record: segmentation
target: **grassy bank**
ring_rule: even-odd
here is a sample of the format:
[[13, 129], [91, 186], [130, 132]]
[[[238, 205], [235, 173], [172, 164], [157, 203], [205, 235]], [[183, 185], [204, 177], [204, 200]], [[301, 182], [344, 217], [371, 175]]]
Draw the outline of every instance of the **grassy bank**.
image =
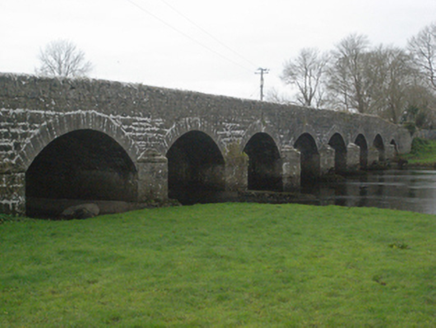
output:
[[410, 153], [405, 155], [400, 156], [407, 160], [409, 164], [413, 166], [432, 167], [436, 167], [436, 141], [432, 140], [428, 140], [419, 138], [415, 138], [412, 143], [412, 148]]
[[436, 234], [435, 216], [413, 213], [367, 208], [315, 207], [295, 205], [232, 204], [228, 203], [153, 209], [76, 221], [59, 221], [27, 220], [0, 223], [0, 327], [197, 327], [209, 326], [292, 327], [436, 327]]

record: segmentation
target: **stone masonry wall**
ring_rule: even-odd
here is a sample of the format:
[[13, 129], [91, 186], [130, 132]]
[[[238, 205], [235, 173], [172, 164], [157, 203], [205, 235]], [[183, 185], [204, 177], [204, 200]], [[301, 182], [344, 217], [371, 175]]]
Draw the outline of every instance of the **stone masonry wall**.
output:
[[162, 154], [166, 152], [171, 144], [183, 133], [198, 128], [212, 137], [223, 152], [227, 144], [240, 140], [242, 148], [253, 134], [260, 131], [269, 133], [280, 146], [292, 145], [301, 133], [310, 132], [315, 139], [319, 149], [334, 133], [339, 132], [348, 144], [361, 132], [367, 139], [372, 141], [377, 133], [381, 134], [386, 144], [393, 138], [401, 138], [398, 144], [400, 152], [407, 152], [410, 148], [410, 142], [402, 129], [379, 118], [372, 116], [318, 110], [224, 97], [131, 84], [81, 79], [72, 80], [66, 79], [39, 78], [31, 76], [0, 75], [0, 107], [1, 111], [0, 142], [0, 152], [9, 159], [22, 148], [24, 141], [37, 132], [41, 125], [67, 113], [95, 112], [105, 116], [122, 129], [126, 136], [135, 142], [141, 153], [149, 149], [158, 149]]
[[[405, 153], [410, 150], [411, 138], [407, 131], [377, 117], [372, 116], [313, 109], [183, 91], [132, 84], [95, 80], [77, 79], [44, 78], [22, 75], [0, 74], [0, 199], [1, 211], [4, 207], [18, 206], [24, 196], [24, 174], [33, 160], [46, 145], [61, 135], [79, 129], [90, 129], [103, 132], [117, 141], [126, 151], [134, 164], [138, 167], [138, 160], [151, 151], [164, 158], [173, 143], [186, 132], [196, 130], [206, 133], [217, 145], [227, 163], [242, 163], [236, 170], [226, 166], [226, 174], [235, 174], [233, 178], [226, 175], [226, 181], [234, 186], [246, 186], [246, 164], [246, 160], [234, 161], [253, 135], [260, 132], [267, 133], [275, 142], [279, 151], [292, 149], [295, 142], [302, 133], [309, 133], [314, 139], [319, 150], [324, 148], [334, 134], [339, 133], [347, 145], [354, 143], [357, 136], [362, 133], [370, 147], [378, 133], [386, 146], [394, 139], [400, 153]], [[295, 180], [288, 168], [295, 166], [284, 163], [287, 181]], [[159, 186], [160, 194], [165, 193], [165, 186]], [[154, 194], [149, 189], [145, 194]], [[148, 181], [141, 173], [142, 180]], [[162, 174], [162, 182], [166, 173]]]

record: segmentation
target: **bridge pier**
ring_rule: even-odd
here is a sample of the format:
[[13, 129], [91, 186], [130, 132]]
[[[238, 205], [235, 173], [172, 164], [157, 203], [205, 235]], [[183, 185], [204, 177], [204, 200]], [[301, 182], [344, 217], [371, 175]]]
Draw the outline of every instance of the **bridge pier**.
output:
[[360, 165], [360, 147], [354, 143], [350, 143], [347, 147], [347, 170], [354, 171], [359, 169]]
[[319, 152], [320, 158], [320, 172], [321, 176], [327, 174], [331, 172], [335, 169], [335, 150], [331, 147], [328, 145], [324, 145], [324, 146], [320, 148]]
[[368, 150], [368, 166], [370, 166], [374, 164], [374, 163], [378, 163], [379, 161], [380, 154], [378, 149], [374, 147], [370, 147]]
[[281, 152], [282, 156], [282, 173], [283, 191], [291, 191], [295, 190], [299, 188], [301, 183], [301, 153], [296, 149], [292, 147], [284, 147]]
[[138, 202], [142, 202], [157, 201], [159, 202], [168, 200], [168, 162], [167, 158], [156, 151], [148, 151], [141, 155], [136, 164], [138, 175]]
[[247, 155], [239, 150], [239, 146], [235, 145], [228, 147], [230, 148], [225, 157], [225, 191], [246, 191], [248, 188], [248, 171], [249, 159]]
[[386, 151], [385, 149], [386, 155], [386, 159], [387, 159], [391, 160], [395, 158], [396, 154], [396, 152], [395, 145], [391, 144], [387, 145], [386, 146]]
[[24, 215], [26, 206], [25, 191], [25, 172], [7, 172], [5, 173], [0, 173], [0, 213], [12, 214], [17, 215]]

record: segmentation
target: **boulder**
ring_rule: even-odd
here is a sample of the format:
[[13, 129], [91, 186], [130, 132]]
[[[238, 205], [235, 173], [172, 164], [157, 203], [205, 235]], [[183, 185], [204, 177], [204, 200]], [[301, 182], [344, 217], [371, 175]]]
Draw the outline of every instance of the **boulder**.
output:
[[66, 220], [75, 219], [84, 219], [91, 218], [97, 216], [100, 212], [98, 205], [90, 203], [88, 204], [82, 204], [74, 206], [72, 206], [64, 210], [61, 214], [61, 219], [68, 219]]

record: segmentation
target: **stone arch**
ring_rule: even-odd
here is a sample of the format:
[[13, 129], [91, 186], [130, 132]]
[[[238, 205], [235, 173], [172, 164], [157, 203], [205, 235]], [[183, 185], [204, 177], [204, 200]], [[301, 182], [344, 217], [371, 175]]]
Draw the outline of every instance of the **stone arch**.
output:
[[278, 150], [281, 157], [281, 145], [279, 136], [276, 130], [273, 129], [269, 126], [264, 124], [260, 121], [258, 120], [249, 126], [246, 131], [242, 139], [241, 144], [241, 152], [246, 148], [247, 144], [252, 138], [255, 134], [262, 133], [267, 135], [272, 139]]
[[341, 134], [337, 133], [334, 133], [330, 138], [328, 143], [335, 151], [335, 170], [338, 174], [338, 172], [343, 172], [346, 170], [347, 166], [347, 147], [345, 143], [344, 139]]
[[344, 131], [341, 126], [339, 126], [336, 124], [334, 124], [325, 135], [323, 139], [323, 144], [327, 143], [327, 145], [330, 141], [335, 135], [339, 135], [342, 139], [346, 145], [347, 144], [349, 143], [344, 136], [348, 135], [344, 132]]
[[115, 201], [134, 202], [138, 199], [138, 189], [137, 170], [135, 164], [122, 146], [106, 133], [89, 129], [78, 129], [73, 131], [63, 134], [52, 141], [36, 156], [26, 171], [25, 178], [26, 213], [30, 216], [57, 216], [66, 208], [77, 203], [90, 202], [111, 202]]
[[173, 141], [166, 154], [168, 161], [168, 183], [169, 197], [177, 199], [184, 204], [189, 204], [206, 201], [209, 202], [215, 193], [225, 191], [225, 162], [221, 151], [216, 143], [211, 136], [201, 131], [196, 130], [192, 130], [181, 135], [178, 139]]
[[164, 138], [164, 142], [158, 149], [159, 153], [166, 154], [174, 143], [181, 137], [187, 133], [192, 131], [196, 131], [201, 132], [205, 134], [210, 137], [219, 149], [222, 155], [225, 153], [225, 146], [221, 140], [221, 138], [216, 131], [216, 127], [212, 125], [209, 121], [198, 118], [184, 118], [176, 123], [169, 129]]
[[366, 169], [368, 164], [368, 146], [367, 141], [364, 135], [362, 134], [358, 134], [354, 142], [355, 144], [359, 146], [360, 150], [360, 166], [362, 169]]
[[262, 132], [258, 133], [254, 134], [246, 144], [243, 151], [247, 154], [249, 159], [248, 170], [248, 190], [264, 190], [279, 191], [283, 190], [280, 152], [273, 138], [269, 134]]
[[379, 155], [378, 158], [379, 161], [384, 161], [385, 159], [385, 146], [383, 140], [383, 139], [380, 134], [377, 134], [375, 138], [374, 137], [373, 145], [377, 150]]
[[44, 124], [40, 128], [30, 139], [19, 155], [22, 159], [24, 168], [26, 171], [37, 155], [50, 143], [57, 138], [65, 134], [78, 130], [93, 130], [101, 132], [112, 138], [119, 144], [120, 144], [129, 156], [133, 163], [135, 163], [139, 154], [139, 149], [134, 141], [129, 138], [121, 127], [107, 116], [98, 113], [94, 111], [79, 111], [72, 113], [66, 113], [58, 116]]
[[304, 184], [311, 181], [315, 181], [319, 178], [320, 174], [320, 155], [315, 140], [311, 134], [307, 133], [302, 133], [294, 143], [294, 147], [300, 151], [301, 155], [301, 183]]
[[290, 140], [290, 145], [294, 145], [298, 138], [305, 134], [308, 134], [312, 138], [316, 145], [317, 149], [321, 149], [322, 146], [322, 142], [317, 137], [317, 132], [315, 128], [311, 125], [310, 124], [306, 124], [301, 127], [297, 127], [294, 132], [293, 130], [292, 136], [293, 135], [291, 139]]

